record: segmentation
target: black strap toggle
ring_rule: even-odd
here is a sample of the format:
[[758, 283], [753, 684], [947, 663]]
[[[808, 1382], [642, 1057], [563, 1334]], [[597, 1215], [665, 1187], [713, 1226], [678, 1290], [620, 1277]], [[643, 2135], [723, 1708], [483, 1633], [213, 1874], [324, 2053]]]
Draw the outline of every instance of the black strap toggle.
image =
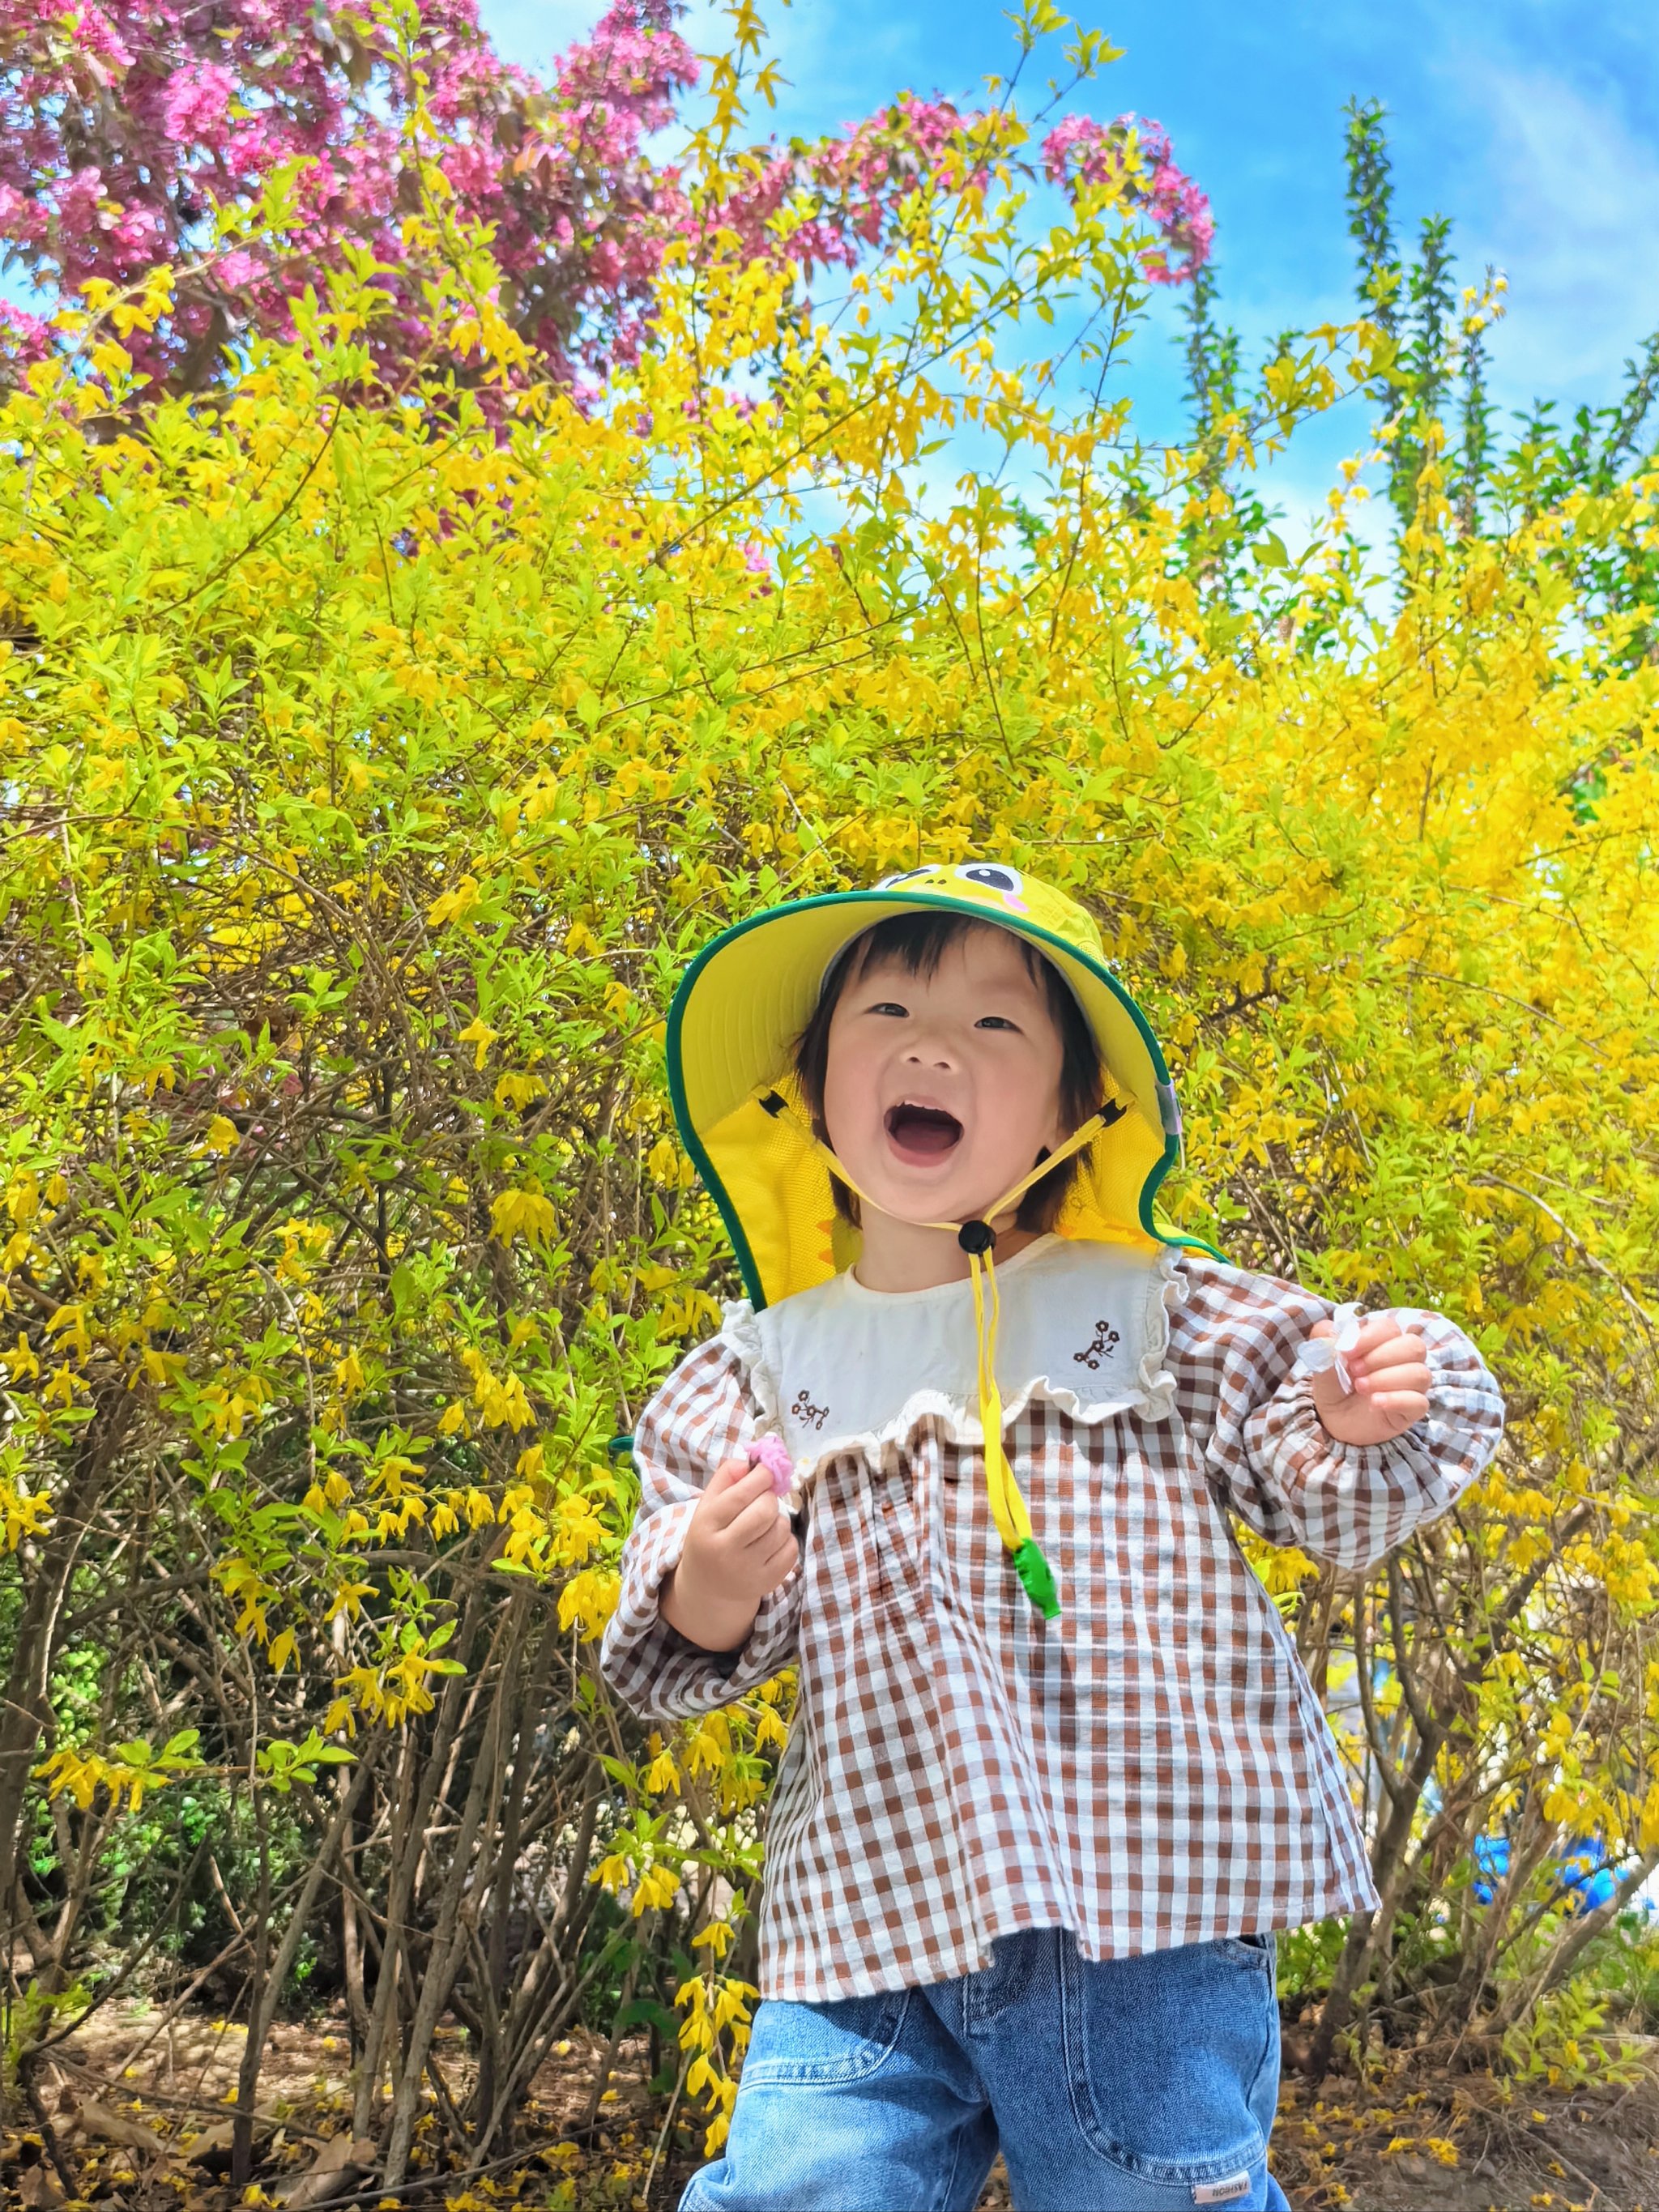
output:
[[988, 1222], [975, 1218], [962, 1224], [957, 1232], [957, 1240], [960, 1249], [970, 1255], [981, 1255], [994, 1248], [996, 1240], [995, 1232]]

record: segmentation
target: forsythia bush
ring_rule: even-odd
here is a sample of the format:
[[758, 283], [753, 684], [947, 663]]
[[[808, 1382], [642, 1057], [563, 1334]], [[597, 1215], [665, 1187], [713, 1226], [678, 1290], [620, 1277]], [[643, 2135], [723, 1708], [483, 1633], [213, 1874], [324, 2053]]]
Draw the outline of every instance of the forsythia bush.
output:
[[[156, 288], [91, 302], [78, 356], [29, 372], [0, 433], [0, 1511], [9, 1674], [0, 1722], [0, 1899], [53, 1987], [103, 1905], [99, 1855], [153, 1793], [216, 1788], [252, 1826], [259, 1937], [244, 1963], [254, 2023], [239, 2105], [251, 2130], [260, 2033], [313, 1922], [337, 1957], [387, 2188], [406, 2173], [437, 2020], [453, 2004], [473, 2032], [477, 2077], [444, 2087], [444, 2125], [480, 2159], [501, 2142], [530, 2075], [595, 1985], [671, 2036], [717, 2146], [751, 2002], [751, 1909], [789, 1682], [648, 1740], [599, 1690], [592, 1665], [634, 1495], [616, 1437], [734, 1284], [716, 1222], [672, 1134], [659, 1048], [675, 975], [710, 933], [755, 905], [941, 856], [1006, 855], [1085, 896], [1175, 1060], [1189, 1148], [1174, 1212], [1235, 1257], [1347, 1297], [1440, 1305], [1478, 1337], [1510, 1396], [1508, 1444], [1479, 1492], [1370, 1581], [1271, 1553], [1259, 1562], [1346, 1729], [1387, 1905], [1311, 1964], [1329, 2037], [1437, 1931], [1464, 2015], [1516, 2005], [1564, 1968], [1577, 1931], [1545, 1911], [1551, 1855], [1589, 1834], [1634, 1872], [1659, 1861], [1652, 1328], [1659, 1274], [1656, 672], [1586, 616], [1565, 579], [1584, 544], [1654, 528], [1651, 483], [1460, 542], [1430, 462], [1395, 592], [1364, 577], [1340, 489], [1327, 532], [1298, 563], [1268, 546], [1244, 605], [1215, 598], [1186, 548], [1227, 527], [1228, 495], [1189, 454], [1138, 455], [1109, 387], [1069, 403], [1037, 343], [1057, 298], [1102, 326], [1138, 310], [1144, 246], [1110, 178], [1050, 231], [998, 179], [1012, 109], [986, 121], [964, 189], [917, 193], [898, 244], [815, 321], [778, 270], [713, 250], [669, 271], [653, 343], [591, 412], [526, 378], [480, 246], [444, 256], [417, 216], [404, 244], [430, 270], [425, 316], [471, 369], [376, 386], [377, 270], [365, 258], [283, 343], [256, 344], [211, 402], [134, 399], [126, 338], [166, 308]], [[1237, 459], [1387, 362], [1363, 325], [1307, 342], [1217, 434]], [[1474, 1838], [1503, 1827], [1513, 1870], [1489, 1908], [1470, 1889]], [[50, 1792], [77, 1843], [47, 1908]], [[267, 1814], [276, 1802], [309, 1840], [288, 1864]], [[94, 1688], [66, 1689], [66, 1652], [99, 1655]]]

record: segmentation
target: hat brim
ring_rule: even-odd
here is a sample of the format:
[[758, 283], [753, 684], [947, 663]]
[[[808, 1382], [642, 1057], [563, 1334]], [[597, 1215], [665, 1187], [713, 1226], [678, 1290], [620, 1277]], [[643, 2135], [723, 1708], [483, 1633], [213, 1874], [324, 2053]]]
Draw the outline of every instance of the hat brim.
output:
[[1152, 1243], [1185, 1243], [1157, 1225], [1152, 1210], [1158, 1187], [1180, 1155], [1180, 1127], [1173, 1089], [1159, 1046], [1138, 1006], [1104, 965], [1075, 944], [1038, 924], [935, 890], [900, 889], [831, 893], [765, 909], [721, 933], [696, 958], [680, 984], [668, 1018], [666, 1047], [672, 1103], [684, 1144], [723, 1215], [751, 1301], [759, 1308], [827, 1278], [857, 1253], [834, 1213], [827, 1172], [795, 1132], [758, 1106], [756, 1092], [775, 1085], [793, 1097], [793, 1048], [815, 1008], [827, 969], [850, 940], [885, 919], [918, 910], [950, 913], [1007, 929], [1030, 941], [1064, 976], [1090, 1024], [1115, 1091], [1129, 1109], [1090, 1146], [1056, 1227], [1062, 1234]]

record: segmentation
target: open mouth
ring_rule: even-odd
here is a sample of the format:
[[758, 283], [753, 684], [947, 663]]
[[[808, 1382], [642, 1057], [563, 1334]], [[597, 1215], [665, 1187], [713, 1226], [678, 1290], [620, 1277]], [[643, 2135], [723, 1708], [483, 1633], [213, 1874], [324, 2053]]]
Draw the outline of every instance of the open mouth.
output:
[[890, 1140], [902, 1158], [918, 1162], [937, 1159], [946, 1154], [959, 1142], [963, 1133], [963, 1124], [945, 1109], [902, 1101], [887, 1112], [885, 1124]]

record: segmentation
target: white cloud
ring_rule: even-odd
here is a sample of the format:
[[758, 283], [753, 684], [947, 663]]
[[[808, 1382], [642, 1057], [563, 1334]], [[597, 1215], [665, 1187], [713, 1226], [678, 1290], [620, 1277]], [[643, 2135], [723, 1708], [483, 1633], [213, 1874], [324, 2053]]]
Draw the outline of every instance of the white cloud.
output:
[[1482, 110], [1490, 120], [1486, 219], [1465, 248], [1466, 258], [1490, 258], [1505, 268], [1510, 278], [1509, 313], [1492, 342], [1495, 374], [1509, 398], [1612, 398], [1623, 362], [1659, 320], [1659, 150], [1637, 136], [1611, 99], [1594, 100], [1560, 76], [1486, 63], [1479, 77]]

